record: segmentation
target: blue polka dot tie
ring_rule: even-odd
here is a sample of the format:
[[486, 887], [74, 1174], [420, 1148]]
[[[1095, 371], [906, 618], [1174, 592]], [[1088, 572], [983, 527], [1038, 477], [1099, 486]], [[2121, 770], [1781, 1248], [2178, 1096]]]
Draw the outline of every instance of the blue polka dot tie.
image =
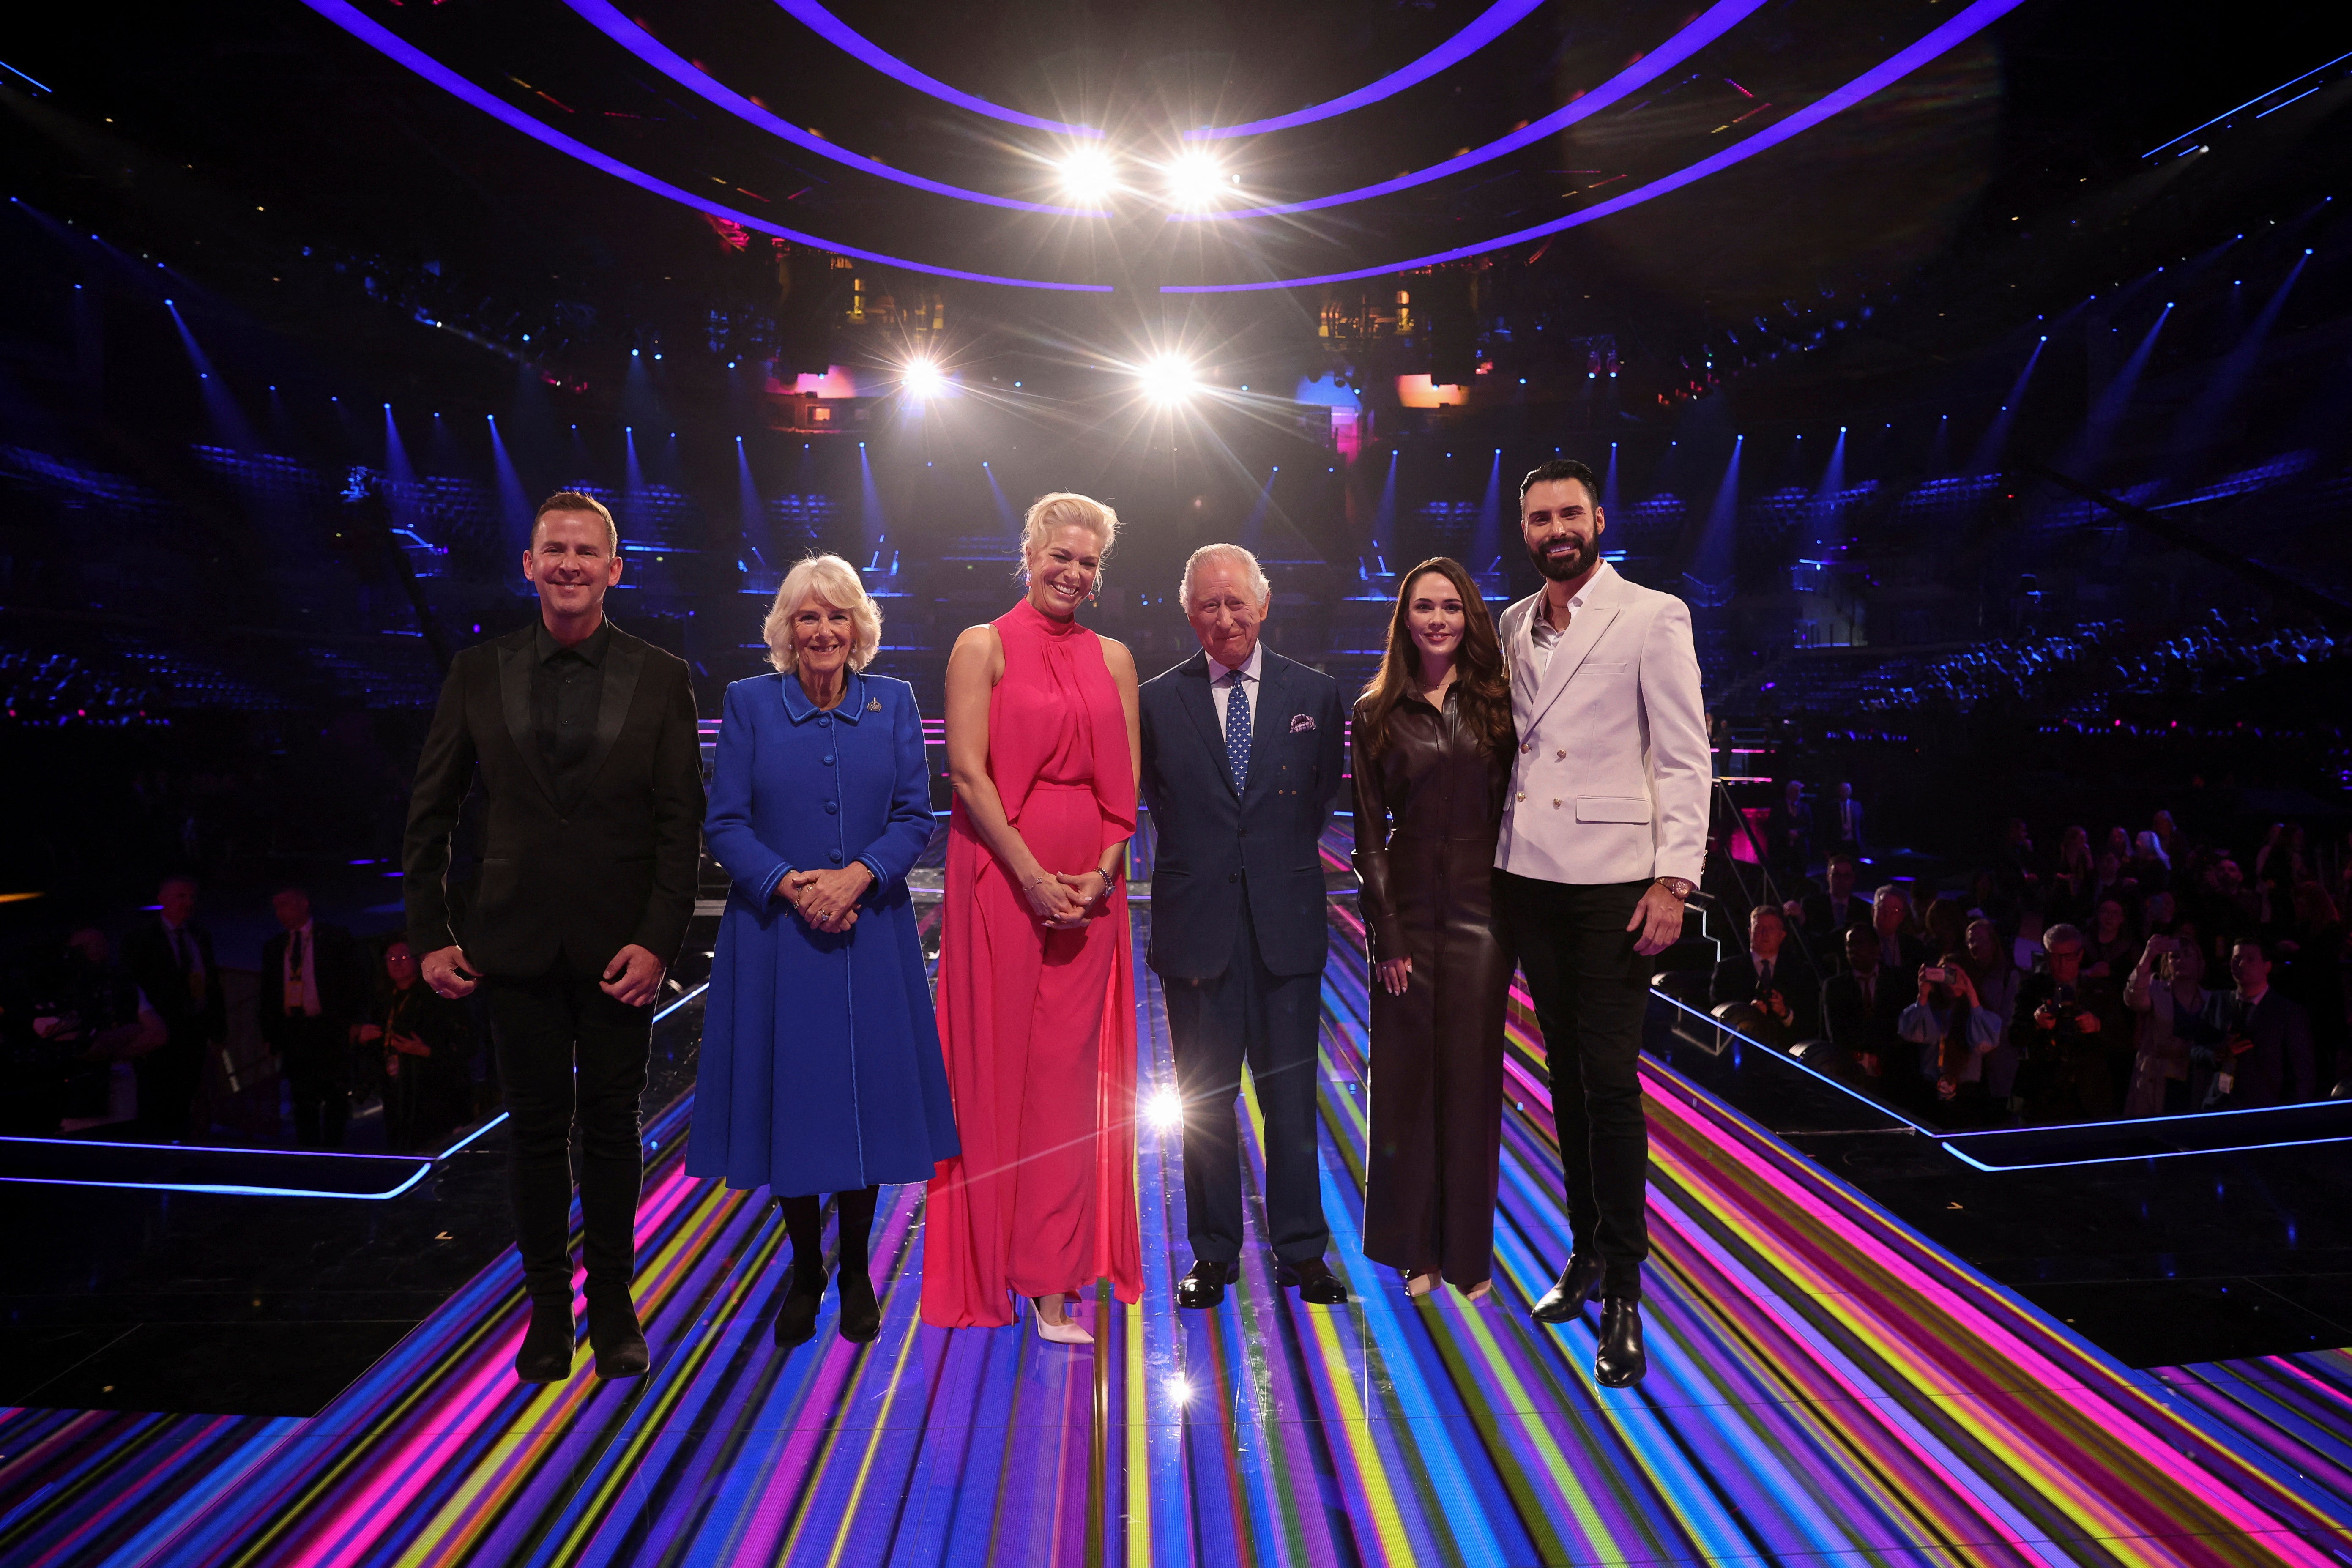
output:
[[1252, 716], [1244, 678], [1240, 671], [1233, 671], [1226, 677], [1229, 697], [1225, 716], [1224, 744], [1230, 775], [1237, 791], [1244, 788], [1249, 765], [1252, 727]]

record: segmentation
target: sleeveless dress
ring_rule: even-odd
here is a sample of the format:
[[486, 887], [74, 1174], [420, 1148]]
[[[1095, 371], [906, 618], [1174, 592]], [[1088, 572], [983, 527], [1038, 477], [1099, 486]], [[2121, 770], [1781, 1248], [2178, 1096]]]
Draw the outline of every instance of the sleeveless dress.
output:
[[[1134, 1179], [1135, 1021], [1131, 944], [1123, 866], [1102, 913], [1080, 931], [1046, 929], [957, 802], [950, 823], [939, 980], [939, 1021], [962, 1153], [940, 1163], [928, 1191], [921, 1319], [938, 1327], [994, 1326], [1013, 1321], [1014, 1298], [1061, 1294], [1108, 1278], [1124, 1302], [1139, 1298], [1140, 1267]], [[1024, 601], [993, 623], [1003, 648], [1004, 674], [991, 693], [988, 768], [1008, 817], [1046, 871], [1076, 873], [1096, 868], [1104, 848], [1133, 834], [1137, 800], [1124, 711], [1095, 633], [1046, 616]]]

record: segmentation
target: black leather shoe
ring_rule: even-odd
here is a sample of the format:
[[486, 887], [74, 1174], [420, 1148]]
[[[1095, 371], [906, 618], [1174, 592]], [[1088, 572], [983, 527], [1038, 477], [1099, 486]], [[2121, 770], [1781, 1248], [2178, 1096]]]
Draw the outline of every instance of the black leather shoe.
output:
[[839, 1273], [837, 1281], [840, 1299], [840, 1309], [837, 1330], [842, 1338], [855, 1343], [868, 1343], [877, 1337], [881, 1322], [881, 1312], [869, 1276], [860, 1269], [845, 1269]]
[[533, 1303], [530, 1325], [515, 1357], [514, 1369], [519, 1381], [540, 1384], [564, 1382], [572, 1374], [576, 1329], [568, 1302]]
[[1580, 1316], [1587, 1300], [1599, 1292], [1602, 1279], [1604, 1266], [1598, 1255], [1574, 1251], [1555, 1285], [1534, 1304], [1529, 1314], [1536, 1321], [1557, 1324], [1570, 1321]]
[[1238, 1264], [1197, 1260], [1191, 1269], [1179, 1282], [1176, 1294], [1179, 1307], [1190, 1309], [1208, 1309], [1220, 1305], [1224, 1298], [1226, 1286], [1239, 1279]]
[[774, 1343], [781, 1348], [800, 1344], [812, 1338], [821, 1305], [825, 1280], [822, 1270], [810, 1277], [801, 1275], [795, 1266], [792, 1285], [782, 1304], [774, 1323]]
[[593, 1296], [588, 1298], [586, 1314], [596, 1375], [605, 1380], [643, 1376], [650, 1367], [650, 1352], [630, 1298], [624, 1292], [606, 1297]]
[[1350, 1299], [1347, 1287], [1328, 1268], [1320, 1257], [1294, 1262], [1277, 1262], [1276, 1280], [1283, 1286], [1298, 1288], [1302, 1302], [1316, 1305], [1343, 1305]]
[[1638, 1300], [1614, 1297], [1603, 1300], [1601, 1331], [1594, 1369], [1595, 1380], [1604, 1386], [1618, 1388], [1632, 1386], [1641, 1381], [1646, 1373], [1646, 1356], [1643, 1345]]

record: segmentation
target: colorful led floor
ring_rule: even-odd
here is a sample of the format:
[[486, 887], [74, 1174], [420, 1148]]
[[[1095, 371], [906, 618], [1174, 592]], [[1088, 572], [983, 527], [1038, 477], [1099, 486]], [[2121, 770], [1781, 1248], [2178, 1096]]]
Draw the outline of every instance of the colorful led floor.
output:
[[[2352, 1359], [2342, 1353], [2147, 1373], [2124, 1370], [1664, 1072], [1652, 1072], [1651, 1377], [1635, 1391], [1600, 1391], [1590, 1381], [1591, 1324], [1541, 1331], [1524, 1313], [1566, 1249], [1536, 1042], [1514, 1030], [1496, 1295], [1473, 1307], [1448, 1294], [1416, 1304], [1354, 1248], [1364, 1122], [1363, 970], [1338, 901], [1323, 1067], [1327, 1201], [1355, 1305], [1302, 1309], [1255, 1254], [1223, 1310], [1179, 1313], [1171, 1290], [1186, 1265], [1174, 1134], [1148, 1129], [1139, 1142], [1148, 1294], [1137, 1309], [1090, 1301], [1094, 1350], [1043, 1345], [1026, 1327], [946, 1333], [915, 1325], [922, 1191], [887, 1193], [874, 1248], [887, 1318], [879, 1342], [859, 1351], [831, 1332], [787, 1356], [770, 1346], [783, 1238], [763, 1199], [684, 1177], [677, 1155], [685, 1107], [658, 1118], [641, 1229], [653, 1376], [604, 1387], [585, 1371], [550, 1392], [519, 1388], [507, 1367], [523, 1322], [519, 1273], [510, 1258], [487, 1270], [314, 1420], [0, 1410], [0, 1563], [301, 1564], [306, 1568], [545, 1563], [1511, 1563], [1675, 1561], [2352, 1563]], [[1156, 991], [1139, 998], [1144, 1101], [1170, 1079], [1164, 1016]]]

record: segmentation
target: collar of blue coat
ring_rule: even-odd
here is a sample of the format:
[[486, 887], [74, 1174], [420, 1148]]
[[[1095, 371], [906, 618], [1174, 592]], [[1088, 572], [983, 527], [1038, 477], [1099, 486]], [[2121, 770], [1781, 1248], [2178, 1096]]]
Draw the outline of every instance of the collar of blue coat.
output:
[[819, 709], [806, 693], [796, 674], [785, 673], [781, 676], [782, 698], [789, 720], [797, 724], [822, 714], [827, 714], [845, 723], [856, 725], [864, 715], [869, 697], [861, 674], [851, 672], [845, 675], [845, 693], [842, 701], [831, 710]]

